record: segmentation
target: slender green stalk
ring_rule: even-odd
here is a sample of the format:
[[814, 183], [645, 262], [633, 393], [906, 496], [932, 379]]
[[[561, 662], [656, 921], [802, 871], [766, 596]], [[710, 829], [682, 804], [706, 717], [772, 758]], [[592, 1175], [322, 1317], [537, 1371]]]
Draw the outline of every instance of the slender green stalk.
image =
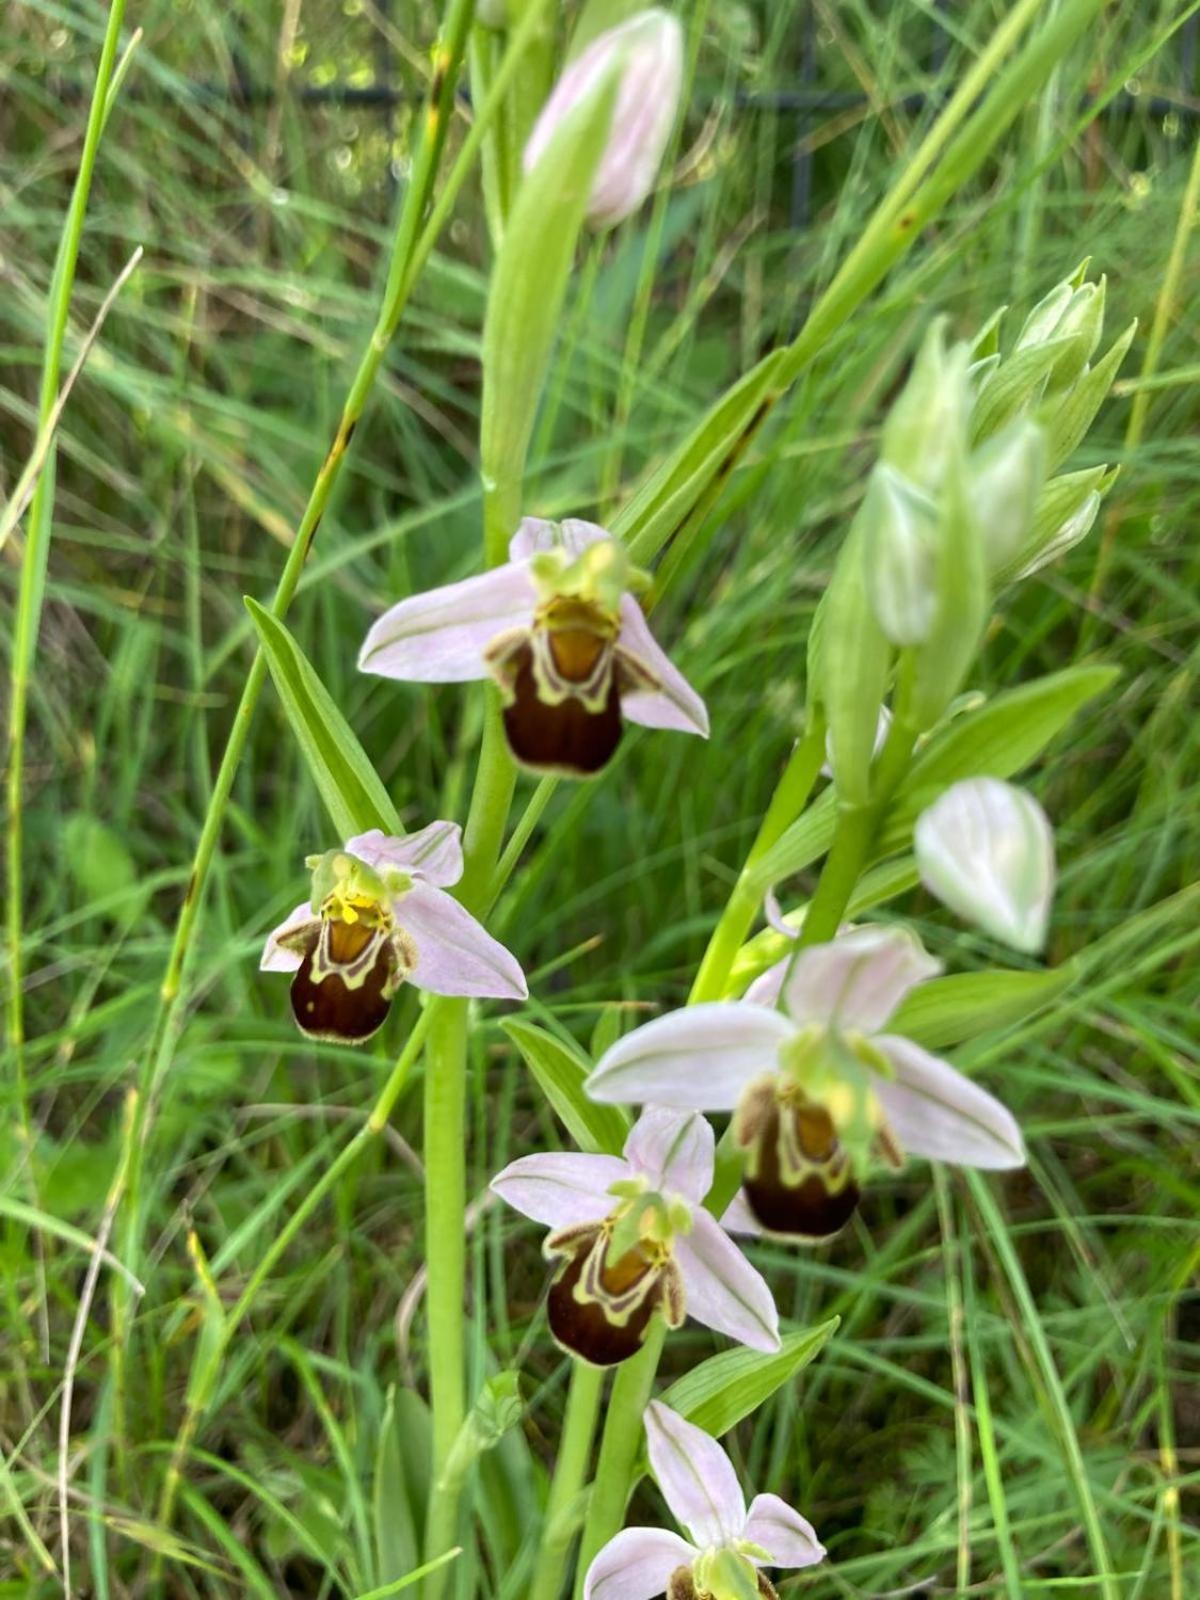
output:
[[605, 1375], [602, 1370], [577, 1360], [573, 1365], [565, 1417], [546, 1507], [543, 1538], [527, 1600], [558, 1600], [563, 1588], [568, 1552], [575, 1530], [575, 1518], [570, 1514], [584, 1484], [591, 1453]]
[[643, 1416], [649, 1401], [666, 1333], [665, 1324], [656, 1315], [647, 1333], [642, 1350], [619, 1368], [613, 1382], [602, 1443], [578, 1557], [574, 1600], [581, 1600], [586, 1571], [599, 1550], [619, 1530], [632, 1486], [633, 1468], [643, 1436]]
[[942, 1164], [934, 1163], [933, 1170], [936, 1200], [943, 1242], [944, 1278], [954, 1397], [958, 1516], [956, 1587], [961, 1594], [969, 1590], [971, 1570], [970, 1517], [972, 1505], [972, 1460], [969, 1409], [969, 1382], [963, 1348], [963, 1328], [964, 1316], [959, 1257], [961, 1248], [954, 1222], [953, 1205], [946, 1170]]
[[[397, 223], [380, 311], [349, 389], [335, 435], [317, 475], [271, 604], [272, 615], [283, 617], [288, 610], [353, 435], [403, 311], [413, 281], [408, 270], [435, 176], [453, 100], [458, 70], [473, 9], [472, 0], [451, 0], [439, 45], [413, 171]], [[206, 812], [164, 974], [155, 1024], [139, 1077], [139, 1118], [131, 1134], [129, 1177], [121, 1251], [124, 1261], [140, 1257], [141, 1220], [144, 1208], [141, 1186], [142, 1163], [158, 1096], [186, 1018], [188, 961], [192, 958], [194, 930], [233, 785], [267, 669], [261, 648], [256, 653], [242, 692]], [[116, 1436], [120, 1450], [124, 1433], [124, 1358], [129, 1335], [130, 1297], [120, 1286], [114, 1291], [112, 1352]]]
[[[53, 518], [55, 487], [55, 451], [50, 447], [30, 503], [12, 643], [7, 794], [7, 932], [8, 976], [7, 1033], [13, 1060], [21, 1135], [28, 1142], [30, 1124], [24, 1050], [23, 963], [22, 799], [29, 685], [40, 623]], [[80, 163], [60, 243], [48, 299], [46, 336], [38, 402], [38, 433], [47, 427], [56, 406], [66, 331], [87, 205], [101, 136], [107, 115], [125, 0], [111, 0], [86, 126]]]

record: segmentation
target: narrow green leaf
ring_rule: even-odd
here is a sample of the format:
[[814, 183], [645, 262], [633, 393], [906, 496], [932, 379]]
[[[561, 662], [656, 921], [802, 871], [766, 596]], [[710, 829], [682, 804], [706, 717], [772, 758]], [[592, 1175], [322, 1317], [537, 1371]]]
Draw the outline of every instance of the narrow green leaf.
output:
[[396, 1413], [396, 1399], [394, 1386], [389, 1389], [376, 1447], [372, 1503], [377, 1568], [380, 1579], [385, 1583], [404, 1577], [418, 1564], [420, 1550], [419, 1540], [406, 1483]]
[[375, 827], [395, 836], [404, 831], [385, 787], [336, 704], [286, 626], [251, 597], [244, 599], [259, 635], [266, 660], [288, 720], [333, 823], [335, 833], [342, 840]]
[[723, 1351], [699, 1364], [667, 1389], [661, 1398], [664, 1404], [715, 1437], [719, 1437], [753, 1412], [812, 1361], [837, 1329], [840, 1319], [834, 1316], [823, 1324], [784, 1335], [779, 1351], [767, 1355], [741, 1347]]
[[583, 1084], [590, 1067], [552, 1034], [532, 1023], [518, 1019], [507, 1019], [500, 1024], [533, 1073], [547, 1099], [578, 1147], [588, 1153], [620, 1154], [630, 1126], [620, 1107], [593, 1103], [585, 1094]]
[[931, 1049], [947, 1048], [987, 1032], [1003, 1029], [1024, 1021], [1064, 993], [1079, 976], [1075, 967], [1070, 964], [1048, 971], [1019, 971], [997, 970], [957, 974], [931, 980], [911, 991], [888, 1023], [888, 1029]]
[[877, 621], [868, 596], [866, 577], [865, 524], [860, 514], [849, 530], [825, 599], [825, 617], [817, 654], [820, 679], [817, 690], [827, 719], [838, 794], [847, 804], [865, 805], [869, 795], [871, 765], [892, 650]]

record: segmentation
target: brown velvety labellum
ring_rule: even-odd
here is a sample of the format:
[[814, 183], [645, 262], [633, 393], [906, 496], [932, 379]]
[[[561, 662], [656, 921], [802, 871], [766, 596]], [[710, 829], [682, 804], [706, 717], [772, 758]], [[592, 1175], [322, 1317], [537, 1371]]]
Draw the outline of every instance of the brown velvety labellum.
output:
[[[552, 1333], [561, 1345], [596, 1366], [616, 1365], [636, 1354], [659, 1299], [658, 1291], [652, 1288], [642, 1303], [621, 1326], [609, 1322], [602, 1304], [591, 1300], [581, 1302], [574, 1297], [574, 1290], [582, 1275], [588, 1252], [586, 1243], [568, 1261], [552, 1284], [548, 1300], [548, 1319]], [[644, 1273], [656, 1270], [635, 1247], [605, 1273], [606, 1284], [616, 1293], [628, 1288]]]
[[796, 1185], [786, 1182], [779, 1158], [779, 1108], [772, 1112], [758, 1141], [756, 1173], [744, 1177], [744, 1191], [756, 1221], [769, 1231], [817, 1240], [833, 1236], [847, 1223], [859, 1204], [860, 1188], [853, 1178], [844, 1175], [845, 1159], [827, 1114], [817, 1108], [807, 1107], [784, 1113], [794, 1116], [797, 1142], [814, 1166]]
[[[394, 960], [387, 945], [382, 945], [373, 967], [360, 986], [350, 989], [335, 972], [325, 976], [320, 983], [314, 982], [311, 975], [313, 951], [307, 953], [292, 982], [290, 993], [294, 1016], [300, 1029], [310, 1037], [357, 1044], [367, 1040], [381, 1027], [391, 1007], [391, 997], [384, 994]], [[338, 939], [331, 929], [331, 950], [337, 951]], [[357, 945], [358, 954], [364, 948], [365, 940]], [[339, 925], [353, 931], [358, 925]]]
[[[515, 671], [511, 678], [512, 701], [504, 708], [504, 725], [513, 756], [530, 768], [587, 777], [601, 770], [611, 758], [620, 740], [622, 725], [615, 672], [610, 679], [604, 703], [598, 711], [591, 711], [578, 699], [570, 695], [557, 705], [548, 705], [540, 699], [532, 665], [532, 649], [525, 644], [512, 660]], [[567, 637], [565, 632], [554, 636], [552, 648], [559, 665], [558, 641]], [[587, 639], [599, 649], [603, 646], [588, 634]]]

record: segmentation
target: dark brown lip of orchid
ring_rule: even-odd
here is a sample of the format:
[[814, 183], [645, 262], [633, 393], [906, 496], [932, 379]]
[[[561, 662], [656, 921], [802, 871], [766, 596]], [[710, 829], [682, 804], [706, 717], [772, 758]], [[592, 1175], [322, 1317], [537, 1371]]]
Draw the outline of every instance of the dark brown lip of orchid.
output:
[[[382, 1026], [392, 1007], [398, 958], [391, 940], [381, 941], [374, 959], [364, 976], [354, 970], [362, 961], [378, 931], [361, 922], [351, 924], [339, 920], [328, 924], [316, 921], [303, 931], [303, 959], [289, 989], [295, 1023], [306, 1036], [322, 1041], [355, 1044], [367, 1042]], [[314, 978], [313, 971], [323, 928], [327, 930], [321, 977]], [[355, 982], [347, 982], [348, 974], [355, 974]]]
[[[639, 1352], [654, 1314], [666, 1311], [671, 1289], [669, 1279], [671, 1264], [655, 1261], [639, 1243], [614, 1263], [600, 1269], [606, 1287], [615, 1298], [644, 1286], [645, 1294], [621, 1323], [611, 1322], [601, 1299], [576, 1296], [595, 1249], [605, 1246], [609, 1234], [602, 1224], [561, 1233], [563, 1262], [552, 1282], [547, 1302], [548, 1318], [552, 1334], [562, 1347], [597, 1367], [615, 1366]], [[673, 1319], [681, 1320], [682, 1305]], [[548, 1243], [553, 1252], [553, 1235]]]
[[[742, 1181], [748, 1205], [759, 1224], [770, 1232], [817, 1241], [833, 1237], [845, 1226], [857, 1209], [861, 1196], [860, 1186], [850, 1173], [848, 1160], [827, 1113], [818, 1107], [799, 1107], [774, 1101], [756, 1137], [752, 1159]], [[779, 1146], [782, 1137], [781, 1116], [787, 1114], [795, 1119], [795, 1140], [810, 1164], [798, 1181], [791, 1182], [785, 1174]]]

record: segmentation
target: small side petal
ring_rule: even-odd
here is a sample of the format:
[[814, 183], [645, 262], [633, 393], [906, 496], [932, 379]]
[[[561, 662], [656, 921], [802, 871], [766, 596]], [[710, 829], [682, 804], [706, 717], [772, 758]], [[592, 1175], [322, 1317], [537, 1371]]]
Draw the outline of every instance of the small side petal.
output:
[[731, 1462], [716, 1440], [658, 1400], [649, 1404], [644, 1419], [651, 1468], [672, 1514], [702, 1548], [739, 1538], [746, 1518], [745, 1500]]
[[557, 524], [550, 520], [532, 517], [525, 517], [510, 540], [508, 554], [512, 562], [524, 561], [533, 554], [551, 549], [558, 543]]
[[962, 1075], [948, 1063], [900, 1036], [880, 1036], [873, 1042], [884, 1052], [896, 1074], [895, 1080], [878, 1079], [873, 1086], [888, 1122], [905, 1150], [913, 1154], [958, 1165], [990, 1169], [1012, 1169], [1026, 1164], [1021, 1130], [1010, 1112], [988, 1092]]
[[779, 1349], [778, 1314], [768, 1285], [717, 1221], [700, 1207], [693, 1211], [693, 1231], [676, 1237], [673, 1248], [685, 1282], [687, 1312], [691, 1317], [753, 1349], [769, 1352]]
[[518, 1212], [552, 1228], [600, 1222], [612, 1211], [615, 1201], [608, 1191], [611, 1184], [629, 1176], [629, 1164], [615, 1156], [564, 1152], [543, 1152], [519, 1158], [495, 1176], [489, 1187]]
[[599, 1101], [660, 1105], [712, 1111], [735, 1109], [744, 1086], [759, 1075], [777, 1069], [779, 1048], [796, 1032], [792, 1024], [777, 1012], [733, 1002], [714, 1002], [684, 1008], [650, 1022], [628, 1034], [607, 1050], [586, 1083], [588, 1095]]
[[407, 598], [385, 612], [369, 630], [358, 659], [358, 669], [384, 677], [415, 682], [461, 682], [487, 678], [489, 672], [483, 653], [489, 643], [503, 632], [530, 623], [536, 600], [527, 562], [511, 562], [486, 573]]
[[292, 911], [267, 937], [260, 962], [260, 971], [296, 971], [302, 964], [302, 955], [280, 947], [278, 941], [280, 936], [299, 928], [308, 922], [316, 921], [310, 902], [306, 900]]
[[402, 837], [388, 836], [377, 828], [347, 840], [345, 848], [377, 871], [390, 867], [418, 875], [425, 881], [437, 887], [446, 887], [458, 881], [462, 874], [463, 864], [460, 825], [449, 821], [435, 821], [417, 832]]
[[751, 1209], [749, 1202], [743, 1189], [739, 1189], [720, 1218], [721, 1227], [729, 1234], [752, 1236], [762, 1236], [764, 1231]]
[[768, 1552], [771, 1559], [765, 1564], [775, 1567], [798, 1569], [816, 1565], [825, 1558], [826, 1553], [809, 1522], [779, 1497], [773, 1494], [759, 1494], [751, 1503], [743, 1537]]
[[673, 664], [654, 638], [638, 602], [629, 594], [622, 597], [619, 645], [639, 662], [661, 685], [660, 691], [640, 690], [622, 696], [622, 711], [627, 720], [649, 727], [696, 733], [707, 739], [709, 732], [709, 719], [704, 701]]
[[469, 912], [443, 890], [418, 882], [396, 902], [397, 922], [411, 937], [416, 949], [416, 963], [408, 979], [415, 986], [438, 994], [516, 999], [526, 999], [528, 991], [521, 968], [510, 952], [490, 935]]
[[800, 1023], [833, 1024], [843, 1029], [855, 1029], [871, 1034], [882, 1028], [907, 993], [915, 986], [940, 972], [942, 965], [927, 953], [913, 934], [901, 927], [868, 926], [855, 929], [826, 944], [813, 946], [799, 954], [783, 986], [785, 1003], [793, 1019]]
[[629, 1528], [618, 1533], [600, 1550], [588, 1569], [584, 1586], [584, 1600], [651, 1600], [665, 1592], [672, 1574], [681, 1566], [690, 1566], [700, 1552], [676, 1534], [660, 1529]]
[[712, 1128], [698, 1113], [651, 1106], [644, 1111], [630, 1132], [624, 1148], [625, 1159], [660, 1192], [678, 1194], [698, 1204], [708, 1192], [713, 1177], [715, 1140]]

